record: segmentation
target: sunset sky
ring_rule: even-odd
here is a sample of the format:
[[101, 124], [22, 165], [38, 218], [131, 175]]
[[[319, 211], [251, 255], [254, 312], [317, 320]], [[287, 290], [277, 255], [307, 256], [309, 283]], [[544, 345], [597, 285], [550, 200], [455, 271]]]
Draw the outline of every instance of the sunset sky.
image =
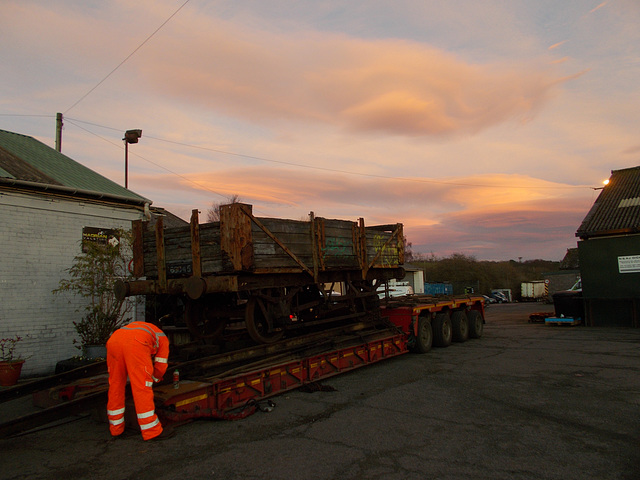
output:
[[483, 260], [536, 259], [559, 260], [576, 244], [575, 231], [598, 195], [597, 189], [613, 170], [640, 165], [640, 3], [636, 0], [484, 0], [304, 1], [270, 0], [128, 0], [3, 0], [0, 18], [0, 129], [30, 135], [54, 147], [56, 111], [64, 114], [62, 152], [120, 184], [124, 184], [124, 130], [143, 129], [141, 141], [129, 147], [129, 188], [187, 220], [194, 207], [205, 215], [210, 206], [236, 194], [260, 216], [305, 219], [312, 210], [316, 216], [354, 220], [364, 216], [366, 225], [402, 222], [414, 252], [440, 257], [459, 252]]

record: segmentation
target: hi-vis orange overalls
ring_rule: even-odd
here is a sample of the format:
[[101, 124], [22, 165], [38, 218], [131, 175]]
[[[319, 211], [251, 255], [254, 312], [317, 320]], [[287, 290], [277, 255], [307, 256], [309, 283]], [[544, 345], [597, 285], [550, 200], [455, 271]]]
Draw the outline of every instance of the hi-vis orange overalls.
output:
[[122, 327], [113, 333], [107, 342], [107, 363], [109, 375], [109, 385], [107, 409], [111, 435], [116, 436], [121, 435], [125, 429], [125, 389], [128, 375], [130, 382], [138, 421], [144, 441], [149, 440], [161, 434], [163, 429], [155, 412], [154, 396], [152, 388], [153, 383], [161, 380], [168, 366], [169, 342], [165, 334], [153, 324], [136, 321]]

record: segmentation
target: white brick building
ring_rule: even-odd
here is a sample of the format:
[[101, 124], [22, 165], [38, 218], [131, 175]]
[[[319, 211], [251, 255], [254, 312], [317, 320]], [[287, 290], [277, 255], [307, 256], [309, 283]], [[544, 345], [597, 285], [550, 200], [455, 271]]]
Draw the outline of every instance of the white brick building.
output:
[[79, 354], [73, 343], [76, 333], [72, 322], [82, 319], [83, 311], [75, 312], [82, 305], [79, 300], [68, 296], [51, 294], [80, 251], [83, 231], [86, 227], [103, 229], [120, 228], [130, 229], [132, 220], [143, 218], [148, 209], [150, 201], [122, 187], [49, 147], [30, 137], [0, 130], [0, 338], [18, 336], [27, 337], [18, 344], [17, 353], [30, 357], [23, 367], [23, 376], [48, 374], [53, 373], [57, 362]]

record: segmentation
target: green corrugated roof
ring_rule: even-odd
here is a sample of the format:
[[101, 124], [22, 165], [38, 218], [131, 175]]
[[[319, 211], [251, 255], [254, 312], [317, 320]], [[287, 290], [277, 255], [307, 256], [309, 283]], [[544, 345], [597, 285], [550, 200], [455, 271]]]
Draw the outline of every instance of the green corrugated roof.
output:
[[[71, 188], [128, 198], [135, 201], [149, 201], [143, 197], [123, 187], [50, 147], [32, 137], [7, 131], [0, 130], [0, 146], [19, 160], [34, 168], [60, 185]], [[14, 178], [18, 180], [22, 180], [19, 175], [12, 175], [0, 167], [0, 171], [7, 173], [6, 178]]]
[[613, 170], [608, 184], [604, 187], [576, 233], [577, 237], [584, 239], [595, 236], [629, 234], [636, 234], [640, 232], [640, 166], [617, 170]]
[[2, 168], [0, 166], [0, 177], [15, 179], [15, 176], [11, 174]]

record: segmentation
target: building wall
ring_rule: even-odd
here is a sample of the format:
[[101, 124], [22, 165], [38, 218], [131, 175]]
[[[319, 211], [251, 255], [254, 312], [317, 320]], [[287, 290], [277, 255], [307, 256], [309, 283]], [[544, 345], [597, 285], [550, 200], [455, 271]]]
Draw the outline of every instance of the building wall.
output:
[[51, 291], [58, 287], [59, 280], [66, 276], [65, 270], [71, 266], [75, 256], [81, 253], [82, 227], [117, 228], [131, 229], [131, 221], [143, 217], [140, 210], [44, 196], [3, 191], [0, 195], [0, 244], [2, 255], [0, 265], [0, 337], [4, 338], [19, 335], [26, 338], [18, 344], [17, 352], [24, 356], [30, 356], [23, 368], [23, 376], [54, 373], [56, 362], [81, 354], [72, 342], [76, 337], [73, 322], [82, 318], [83, 300], [64, 295], [53, 295]]
[[[625, 236], [607, 237], [584, 240], [578, 243], [583, 296], [585, 300], [586, 312], [586, 324], [596, 326], [639, 326], [640, 310], [640, 255], [640, 235], [627, 235]], [[631, 264], [625, 262], [625, 260], [632, 260]]]
[[414, 294], [424, 294], [424, 272], [421, 270], [407, 270], [404, 277], [403, 281], [408, 281], [413, 290]]

